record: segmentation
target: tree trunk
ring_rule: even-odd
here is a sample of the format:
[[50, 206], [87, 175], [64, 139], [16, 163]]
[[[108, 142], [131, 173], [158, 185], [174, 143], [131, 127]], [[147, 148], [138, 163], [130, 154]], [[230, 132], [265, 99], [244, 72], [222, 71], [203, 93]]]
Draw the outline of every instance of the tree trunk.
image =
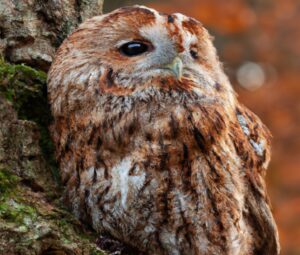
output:
[[0, 0], [0, 53], [9, 61], [15, 63], [25, 63], [36, 68], [45, 70], [47, 71], [52, 61], [56, 49], [70, 32], [74, 30], [83, 20], [102, 13], [103, 0]]
[[0, 254], [7, 255], [19, 254], [24, 255], [39, 254], [50, 255], [105, 254], [96, 247], [96, 235], [85, 227], [70, 214], [63, 206], [60, 200], [61, 190], [58, 180], [58, 170], [55, 164], [53, 149], [49, 135], [48, 126], [51, 122], [51, 116], [47, 102], [46, 81], [46, 73], [39, 70], [47, 71], [53, 59], [56, 49], [67, 35], [84, 20], [90, 17], [101, 13], [103, 0], [0, 0], [0, 53], [6, 60], [0, 59]]

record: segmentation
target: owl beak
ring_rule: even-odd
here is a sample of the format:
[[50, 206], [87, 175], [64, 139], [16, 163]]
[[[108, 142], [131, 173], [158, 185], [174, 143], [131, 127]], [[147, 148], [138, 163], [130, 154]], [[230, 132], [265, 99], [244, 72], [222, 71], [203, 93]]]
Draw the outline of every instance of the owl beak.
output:
[[182, 80], [183, 72], [183, 65], [182, 60], [178, 57], [176, 57], [172, 62], [172, 63], [165, 66], [165, 68], [169, 69], [170, 70], [175, 74], [176, 78], [180, 81]]

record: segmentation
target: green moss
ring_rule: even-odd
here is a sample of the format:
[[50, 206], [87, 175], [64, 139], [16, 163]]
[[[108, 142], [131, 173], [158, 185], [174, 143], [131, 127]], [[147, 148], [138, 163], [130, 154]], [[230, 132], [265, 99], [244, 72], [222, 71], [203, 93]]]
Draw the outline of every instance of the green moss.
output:
[[18, 118], [33, 121], [38, 125], [40, 132], [40, 144], [44, 157], [48, 164], [57, 182], [59, 182], [59, 177], [58, 168], [54, 156], [54, 147], [50, 137], [48, 128], [52, 121], [50, 109], [47, 99], [47, 84], [46, 86], [47, 77], [46, 73], [42, 71], [36, 70], [28, 66], [21, 64], [16, 65], [7, 63], [0, 57], [0, 94], [12, 102], [14, 107], [18, 114]]
[[19, 180], [19, 179], [20, 178], [6, 170], [0, 170], [0, 201], [10, 194], [15, 188]]
[[0, 200], [0, 218], [13, 223], [19, 223], [21, 227], [26, 228], [27, 222], [33, 222], [37, 216], [36, 210], [32, 207], [24, 203], [18, 196], [18, 186], [20, 178], [6, 170], [0, 170], [0, 195], [1, 193]]
[[90, 255], [106, 255], [104, 253], [100, 251], [95, 248], [92, 248], [90, 251]]
[[20, 111], [22, 112], [23, 105], [29, 100], [33, 98], [40, 97], [42, 93], [42, 89], [46, 82], [46, 75], [43, 71], [38, 71], [32, 68], [22, 64], [18, 65], [12, 65], [7, 63], [2, 59], [0, 59], [0, 90], [5, 96], [9, 100], [13, 102], [15, 107], [18, 112]]
[[21, 227], [26, 230], [26, 226], [30, 225], [35, 221], [37, 217], [37, 213], [35, 209], [32, 207], [28, 205], [18, 202], [13, 199], [8, 199], [4, 202], [0, 202], [0, 218], [10, 222], [17, 223]]
[[[95, 247], [94, 242], [96, 235], [87, 230], [83, 230], [77, 219], [59, 207], [49, 212], [49, 208], [40, 203], [39, 199], [29, 194], [26, 185], [22, 184], [21, 178], [8, 171], [0, 169], [0, 224], [4, 224], [9, 229], [13, 229], [13, 233], [17, 233], [22, 237], [22, 241], [17, 235], [16, 240], [15, 250], [19, 250], [16, 244], [20, 246], [20, 254], [26, 253], [24, 251], [39, 239], [46, 238], [48, 232], [53, 234], [53, 239], [58, 232], [61, 244], [68, 245], [78, 244], [92, 255], [102, 255], [104, 254]], [[38, 125], [40, 132], [40, 144], [44, 157], [54, 176], [58, 181], [58, 170], [54, 157], [54, 148], [50, 138], [48, 127], [52, 121], [50, 110], [47, 100], [46, 74], [42, 72], [25, 65], [15, 65], [9, 64], [0, 59], [0, 96], [5, 97], [12, 102], [12, 104], [18, 114], [18, 118], [34, 121]], [[44, 227], [39, 229], [39, 225]], [[26, 167], [30, 168], [30, 164]]]

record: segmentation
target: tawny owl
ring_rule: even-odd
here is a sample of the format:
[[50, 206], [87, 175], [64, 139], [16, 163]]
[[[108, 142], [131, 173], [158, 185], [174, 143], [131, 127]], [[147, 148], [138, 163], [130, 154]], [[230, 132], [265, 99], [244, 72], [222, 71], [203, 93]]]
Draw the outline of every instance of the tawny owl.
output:
[[100, 233], [108, 233], [116, 239], [137, 248], [144, 254], [200, 255], [225, 254], [236, 255], [267, 254], [274, 255], [279, 253], [277, 229], [271, 213], [265, 186], [264, 178], [270, 158], [270, 133], [257, 116], [239, 103], [219, 61], [209, 33], [197, 20], [178, 14], [167, 15], [142, 6], [120, 8], [109, 14], [92, 18], [84, 23], [64, 41], [58, 52], [49, 74], [49, 97], [54, 118], [53, 135], [63, 182], [66, 186], [66, 200], [76, 216], [89, 224]]

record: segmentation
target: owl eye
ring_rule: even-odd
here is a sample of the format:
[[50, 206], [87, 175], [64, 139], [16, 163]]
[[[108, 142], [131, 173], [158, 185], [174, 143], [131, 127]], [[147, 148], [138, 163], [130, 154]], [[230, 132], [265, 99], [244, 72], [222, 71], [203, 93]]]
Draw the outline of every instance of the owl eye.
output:
[[125, 44], [120, 47], [120, 52], [124, 55], [131, 57], [135, 56], [140, 55], [148, 51], [149, 48], [147, 44], [141, 42], [133, 41]]
[[190, 52], [191, 56], [195, 59], [198, 59], [198, 55], [197, 51], [193, 50], [190, 50]]

